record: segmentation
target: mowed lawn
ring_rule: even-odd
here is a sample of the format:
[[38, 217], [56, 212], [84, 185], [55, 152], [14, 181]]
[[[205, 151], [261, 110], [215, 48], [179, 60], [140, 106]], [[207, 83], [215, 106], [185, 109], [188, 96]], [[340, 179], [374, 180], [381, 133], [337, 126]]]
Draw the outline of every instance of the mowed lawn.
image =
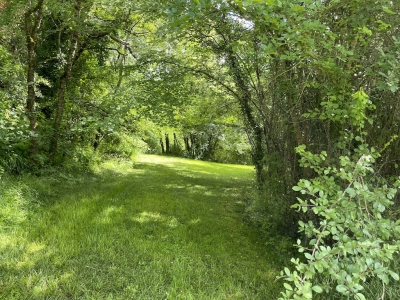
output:
[[[3, 190], [3, 202], [14, 196], [15, 203], [3, 203], [0, 243], [0, 299], [201, 299], [277, 299], [282, 282], [274, 282], [282, 267], [282, 257], [278, 250], [266, 246], [265, 242], [245, 220], [244, 202], [247, 193], [253, 189], [254, 172], [252, 167], [219, 164], [157, 156], [141, 155], [132, 162], [108, 161], [100, 165], [93, 173], [75, 176], [67, 175], [58, 177], [22, 178], [20, 185], [16, 184], [14, 190]], [[34, 199], [34, 203], [24, 204], [24, 197]], [[18, 220], [11, 220], [13, 213]]]

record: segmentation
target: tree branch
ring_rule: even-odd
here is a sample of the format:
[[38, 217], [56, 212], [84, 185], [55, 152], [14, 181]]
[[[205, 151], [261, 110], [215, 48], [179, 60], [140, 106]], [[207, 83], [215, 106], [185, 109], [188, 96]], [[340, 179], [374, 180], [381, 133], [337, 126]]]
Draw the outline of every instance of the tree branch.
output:
[[136, 59], [137, 59], [137, 55], [135, 54], [134, 54], [129, 42], [125, 41], [122, 40], [114, 36], [110, 35], [109, 34], [110, 39], [111, 39], [122, 45], [126, 47], [132, 56]]

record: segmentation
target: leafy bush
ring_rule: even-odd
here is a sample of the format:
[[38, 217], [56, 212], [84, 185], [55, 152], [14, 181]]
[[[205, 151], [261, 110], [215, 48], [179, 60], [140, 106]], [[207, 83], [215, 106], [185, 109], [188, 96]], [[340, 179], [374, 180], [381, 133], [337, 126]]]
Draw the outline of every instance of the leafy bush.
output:
[[301, 179], [293, 189], [303, 195], [297, 198], [298, 203], [292, 206], [309, 217], [307, 221], [299, 221], [299, 229], [307, 238], [305, 243], [300, 240], [297, 241], [298, 252], [304, 253], [304, 259], [295, 258], [291, 260], [295, 268], [294, 272], [285, 267], [281, 275], [290, 283], [284, 283], [285, 291], [280, 299], [313, 299], [313, 293], [322, 294], [330, 294], [337, 293], [347, 298], [362, 300], [366, 299], [367, 289], [370, 283], [378, 284], [382, 287], [380, 296], [383, 300], [390, 279], [399, 280], [399, 276], [395, 271], [393, 260], [400, 249], [400, 243], [398, 239], [400, 232], [400, 221], [395, 222], [387, 217], [387, 208], [393, 204], [393, 199], [400, 184], [399, 180], [391, 187], [381, 179], [376, 178], [373, 166], [375, 161], [380, 155], [373, 147], [369, 147], [365, 140], [364, 123], [367, 119], [364, 111], [368, 104], [366, 93], [358, 92], [353, 96], [359, 100], [352, 110], [354, 125], [358, 126], [359, 135], [353, 138], [352, 134], [343, 133], [343, 140], [360, 144], [353, 152], [339, 156], [336, 160], [328, 161], [326, 151], [314, 154], [306, 150], [304, 145], [297, 147], [296, 151], [301, 156], [300, 165], [312, 169], [317, 176], [312, 179]]
[[28, 156], [26, 150], [26, 142], [29, 138], [28, 123], [24, 113], [24, 103], [22, 99], [25, 99], [25, 89], [24, 84], [21, 80], [23, 72], [23, 68], [14, 62], [11, 54], [6, 50], [4, 46], [0, 45], [0, 57], [2, 58], [0, 64], [0, 169], [4, 172], [19, 174], [29, 168], [29, 161], [25, 158]]
[[[309, 197], [304, 199], [298, 198], [299, 203], [293, 206], [304, 213], [311, 212], [315, 217], [307, 222], [299, 221], [300, 229], [310, 241], [304, 247], [298, 239], [298, 251], [305, 254], [306, 262], [302, 262], [298, 259], [293, 259], [296, 271], [292, 272], [285, 268], [286, 280], [291, 281], [294, 286], [285, 283], [286, 291], [282, 299], [312, 299], [312, 291], [319, 293], [331, 293], [333, 287], [341, 294], [358, 299], [365, 299], [363, 292], [365, 285], [372, 276], [380, 279], [382, 286], [389, 284], [389, 276], [398, 281], [399, 277], [390, 267], [391, 260], [396, 252], [400, 250], [400, 245], [397, 238], [400, 233], [400, 224], [384, 217], [385, 209], [390, 206], [397, 189], [385, 185], [377, 186], [375, 181], [369, 176], [373, 174], [372, 164], [377, 156], [373, 149], [368, 149], [360, 144], [359, 151], [360, 156], [357, 161], [353, 161], [347, 156], [340, 157], [340, 165], [327, 167], [321, 166], [326, 158], [326, 153], [314, 154], [307, 152], [303, 146], [297, 148], [298, 153], [302, 155], [301, 164], [305, 167], [311, 167], [319, 176], [310, 180], [302, 179], [293, 189]], [[325, 282], [320, 285], [314, 285], [313, 280], [317, 273], [326, 278]]]

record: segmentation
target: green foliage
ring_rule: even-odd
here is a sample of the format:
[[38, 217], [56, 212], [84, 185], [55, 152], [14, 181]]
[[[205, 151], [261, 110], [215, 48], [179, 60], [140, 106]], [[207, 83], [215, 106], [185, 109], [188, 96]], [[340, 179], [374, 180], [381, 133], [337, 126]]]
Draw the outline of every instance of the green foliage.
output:
[[264, 165], [269, 167], [267, 171], [268, 177], [263, 183], [262, 186], [256, 186], [252, 193], [247, 196], [248, 203], [247, 210], [250, 221], [259, 229], [262, 236], [266, 239], [278, 237], [277, 239], [293, 238], [293, 224], [295, 215], [290, 208], [290, 204], [287, 195], [291, 191], [287, 191], [285, 186], [282, 181], [284, 178], [282, 175], [282, 163], [281, 159], [277, 153], [266, 156]]
[[101, 145], [98, 150], [108, 156], [112, 157], [129, 159], [133, 154], [136, 150], [135, 139], [125, 134], [115, 134], [113, 135], [109, 135]]
[[[328, 162], [325, 150], [318, 154], [307, 151], [304, 145], [297, 147], [296, 151], [301, 156], [300, 165], [313, 170], [317, 176], [311, 179], [301, 179], [292, 190], [300, 192], [303, 196], [297, 197], [298, 203], [292, 206], [309, 217], [307, 221], [299, 221], [299, 229], [307, 239], [306, 244], [298, 239], [297, 245], [298, 251], [304, 254], [304, 260], [292, 259], [295, 270], [291, 272], [287, 267], [281, 275], [290, 283], [284, 283], [285, 291], [280, 299], [312, 299], [313, 294], [337, 292], [342, 295], [360, 300], [367, 299], [364, 290], [371, 278], [379, 279], [383, 287], [387, 286], [391, 280], [399, 280], [399, 276], [393, 268], [392, 262], [400, 248], [398, 237], [400, 232], [400, 223], [387, 218], [387, 209], [392, 203], [400, 183], [398, 179], [392, 188], [382, 180], [377, 180], [375, 176], [374, 164], [380, 155], [373, 147], [368, 147], [361, 135], [354, 139], [360, 143], [352, 156], [342, 155]], [[349, 113], [359, 132], [363, 131], [366, 118], [365, 110], [368, 106], [368, 97], [365, 93], [359, 92], [353, 95], [354, 101]], [[316, 283], [318, 276], [324, 279]], [[385, 295], [385, 288], [381, 293]]]
[[240, 127], [236, 127], [233, 125], [232, 127], [226, 126], [224, 129], [223, 134], [220, 138], [219, 143], [219, 147], [216, 149], [212, 160], [217, 162], [248, 165], [252, 165], [251, 154], [251, 147], [245, 134], [244, 129]]
[[12, 173], [20, 173], [29, 168], [29, 163], [26, 158], [28, 152], [26, 148], [26, 141], [29, 137], [27, 121], [24, 115], [24, 106], [21, 100], [25, 95], [24, 86], [21, 79], [22, 75], [22, 67], [13, 58], [4, 46], [0, 44], [0, 107], [0, 168], [4, 171]]
[[131, 134], [135, 140], [135, 150], [138, 153], [142, 153], [161, 154], [160, 139], [165, 131], [165, 128], [156, 124], [151, 120], [147, 118], [140, 117], [140, 113], [138, 114], [137, 110], [131, 110], [131, 118], [129, 118], [132, 128]]

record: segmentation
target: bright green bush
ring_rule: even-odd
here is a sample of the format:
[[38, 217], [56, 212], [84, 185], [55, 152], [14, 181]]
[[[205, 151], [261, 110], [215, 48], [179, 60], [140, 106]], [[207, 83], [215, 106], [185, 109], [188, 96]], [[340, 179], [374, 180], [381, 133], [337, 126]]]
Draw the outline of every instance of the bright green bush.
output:
[[387, 208], [393, 204], [393, 199], [400, 184], [398, 180], [392, 187], [375, 176], [374, 162], [381, 155], [365, 142], [364, 124], [367, 119], [365, 111], [368, 105], [368, 96], [361, 91], [354, 95], [355, 104], [350, 114], [352, 118], [351, 124], [358, 127], [359, 135], [353, 138], [353, 134], [343, 133], [344, 146], [348, 141], [360, 144], [353, 152], [328, 160], [326, 151], [316, 154], [307, 151], [304, 145], [297, 147], [296, 151], [301, 156], [300, 165], [313, 170], [316, 175], [313, 179], [302, 179], [292, 189], [301, 193], [297, 204], [292, 206], [307, 216], [307, 222], [299, 221], [299, 229], [306, 238], [306, 242], [297, 241], [298, 251], [304, 254], [304, 259], [292, 259], [295, 270], [285, 268], [281, 275], [288, 282], [284, 283], [285, 290], [280, 299], [292, 299], [297, 300], [312, 299], [315, 294], [330, 294], [337, 293], [348, 299], [365, 300], [368, 292], [366, 289], [371, 282], [378, 283], [382, 286], [380, 299], [384, 299], [387, 285], [393, 280], [400, 280], [393, 261], [400, 248], [399, 236], [400, 232], [400, 221], [396, 222], [387, 217]]

